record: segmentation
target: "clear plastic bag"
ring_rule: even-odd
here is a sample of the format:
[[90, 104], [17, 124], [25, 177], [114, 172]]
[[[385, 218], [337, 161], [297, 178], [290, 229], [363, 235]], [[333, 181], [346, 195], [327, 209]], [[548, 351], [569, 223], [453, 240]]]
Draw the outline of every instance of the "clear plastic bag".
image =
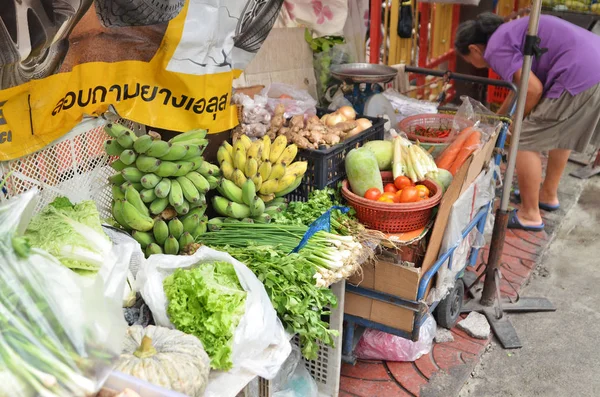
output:
[[[496, 130], [502, 123], [500, 120], [493, 122], [491, 118], [496, 115], [481, 103], [467, 96], [461, 96], [462, 103], [455, 115], [457, 120], [468, 120], [474, 123], [476, 128], [482, 133], [481, 144], [483, 144], [489, 140]], [[457, 134], [461, 132], [461, 123], [455, 122], [453, 124], [453, 133]]]
[[206, 392], [207, 396], [224, 396], [232, 394], [226, 389], [229, 385], [227, 379], [237, 373], [258, 375], [267, 379], [274, 377], [290, 352], [291, 347], [282, 325], [261, 282], [244, 264], [236, 260], [228, 254], [202, 246], [193, 256], [153, 255], [148, 259], [139, 273], [136, 282], [144, 300], [150, 307], [157, 325], [174, 328], [168, 317], [166, 296], [163, 287], [163, 280], [178, 268], [189, 269], [199, 263], [226, 262], [233, 265], [241, 285], [248, 293], [246, 299], [246, 310], [235, 332], [232, 354], [233, 369], [226, 373], [214, 370], [211, 374], [211, 381]]
[[436, 332], [436, 322], [430, 314], [420, 328], [419, 340], [416, 342], [401, 337], [376, 330], [370, 329], [366, 329], [359, 342], [354, 352], [357, 358], [364, 359], [411, 362], [430, 352], [432, 348], [433, 342]]
[[295, 345], [291, 354], [283, 365], [277, 380], [273, 382], [273, 397], [318, 397], [318, 386], [316, 382], [312, 377], [302, 361], [302, 356], [299, 348]]
[[262, 90], [260, 95], [267, 97], [267, 108], [271, 114], [275, 114], [275, 109], [278, 104], [283, 104], [285, 108], [284, 116], [287, 118], [297, 115], [315, 115], [317, 101], [305, 90], [299, 89], [287, 84], [279, 83], [272, 83], [270, 86], [266, 87]]
[[86, 396], [96, 392], [108, 374], [113, 363], [120, 353], [126, 326], [121, 309], [120, 300], [105, 299], [103, 277], [96, 277], [93, 285], [83, 286], [83, 278], [74, 273], [45, 251], [31, 248], [20, 235], [29, 221], [38, 193], [37, 189], [33, 189], [0, 205], [0, 257], [2, 261], [0, 268], [0, 376], [2, 380], [1, 397], [53, 396], [57, 395]]
[[318, 52], [313, 55], [313, 63], [315, 74], [317, 81], [317, 90], [318, 102], [323, 106], [329, 104], [332, 99], [327, 97], [327, 90], [334, 84], [340, 83], [333, 79], [330, 71], [333, 66], [350, 63], [353, 61], [352, 50], [348, 44], [336, 44], [327, 51]]

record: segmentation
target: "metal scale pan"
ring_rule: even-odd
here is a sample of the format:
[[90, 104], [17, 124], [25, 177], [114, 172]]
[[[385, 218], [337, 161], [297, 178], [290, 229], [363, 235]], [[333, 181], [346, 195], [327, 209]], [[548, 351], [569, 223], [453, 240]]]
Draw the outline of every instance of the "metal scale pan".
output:
[[351, 64], [336, 65], [331, 68], [331, 73], [333, 77], [347, 84], [357, 84], [364, 83], [369, 84], [386, 83], [392, 80], [396, 77], [398, 71], [391, 67], [377, 64], [359, 63], [349, 63]]

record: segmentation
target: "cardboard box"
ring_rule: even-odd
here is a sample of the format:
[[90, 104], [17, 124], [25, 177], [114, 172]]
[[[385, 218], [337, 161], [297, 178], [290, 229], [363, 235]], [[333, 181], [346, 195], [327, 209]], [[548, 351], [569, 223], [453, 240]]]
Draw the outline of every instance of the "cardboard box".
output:
[[[443, 197], [439, 207], [438, 214], [430, 235], [426, 253], [421, 268], [410, 268], [395, 264], [380, 258], [375, 263], [363, 266], [363, 275], [356, 275], [347, 281], [351, 284], [386, 293], [416, 302], [419, 285], [421, 278], [437, 261], [452, 205], [476, 178], [492, 156], [497, 138], [497, 133], [480, 149], [473, 154], [458, 171]], [[408, 332], [412, 332], [415, 313], [407, 309], [352, 293], [346, 292], [344, 309], [345, 313], [363, 318]], [[430, 282], [425, 298], [431, 287]]]

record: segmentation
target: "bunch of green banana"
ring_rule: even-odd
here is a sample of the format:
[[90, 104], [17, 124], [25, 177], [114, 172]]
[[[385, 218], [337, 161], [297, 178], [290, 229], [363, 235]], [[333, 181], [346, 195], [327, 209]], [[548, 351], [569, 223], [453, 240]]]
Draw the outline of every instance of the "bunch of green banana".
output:
[[[119, 124], [107, 124], [104, 129], [113, 139], [104, 142], [107, 154], [119, 157], [111, 165], [117, 172], [108, 179], [111, 183], [114, 202], [113, 207], [113, 215], [116, 221], [135, 238], [146, 251], [147, 256], [158, 253], [178, 254], [200, 234], [206, 232], [206, 220], [203, 215], [207, 208], [205, 194], [219, 184], [220, 172], [218, 167], [205, 161], [202, 156], [207, 143], [205, 130], [195, 130], [181, 134], [167, 142], [162, 140], [159, 134], [151, 133], [138, 137], [130, 130]], [[168, 222], [168, 229], [166, 232], [163, 224]]]
[[[260, 140], [252, 141], [245, 135], [243, 135], [232, 145], [225, 141], [218, 150], [217, 157], [223, 179], [217, 190], [224, 196], [213, 201], [213, 206], [219, 214], [236, 219], [255, 218], [261, 214], [261, 206], [256, 199], [260, 199], [266, 209], [272, 201], [278, 197], [282, 197], [294, 191], [300, 184], [308, 166], [307, 161], [298, 161], [294, 162], [298, 149], [295, 144], [287, 145], [287, 139], [282, 134], [273, 141], [266, 135]], [[242, 200], [240, 196], [245, 195], [242, 191], [251, 192]], [[231, 205], [227, 205], [222, 199], [226, 199]]]

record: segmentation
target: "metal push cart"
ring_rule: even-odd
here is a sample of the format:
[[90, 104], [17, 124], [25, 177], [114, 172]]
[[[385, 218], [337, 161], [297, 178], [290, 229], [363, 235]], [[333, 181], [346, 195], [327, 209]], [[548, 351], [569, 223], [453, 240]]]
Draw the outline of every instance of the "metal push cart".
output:
[[[459, 247], [459, 243], [442, 253], [434, 264], [419, 281], [417, 297], [414, 301], [386, 293], [358, 286], [354, 286], [347, 283], [346, 291], [365, 297], [397, 306], [415, 313], [412, 333], [349, 314], [344, 314], [344, 324], [342, 358], [344, 362], [355, 363], [355, 358], [353, 354], [354, 348], [358, 339], [355, 328], [358, 326], [371, 328], [402, 337], [415, 341], [419, 339], [419, 330], [429, 315], [434, 315], [439, 325], [449, 328], [455, 324], [461, 311], [465, 286], [463, 279], [464, 271], [467, 266], [475, 266], [478, 255], [479, 248], [472, 248], [468, 259], [463, 268], [458, 271], [454, 285], [448, 294], [442, 300], [427, 304], [425, 300], [428, 287], [433, 278], [446, 263], [451, 268], [455, 251]], [[516, 87], [511, 83], [485, 78], [412, 67], [407, 66], [404, 70], [408, 73], [422, 74], [446, 79], [490, 86], [503, 87], [516, 92]], [[481, 208], [462, 232], [463, 240], [476, 228], [483, 234], [488, 214], [492, 210], [493, 200]], [[493, 154], [495, 164], [499, 166], [502, 159], [502, 151], [505, 144], [510, 123], [510, 117], [497, 116], [497, 120], [503, 122], [496, 143], [496, 149]], [[500, 175], [494, 174], [494, 180], [498, 179]], [[507, 115], [511, 116], [514, 110]]]

